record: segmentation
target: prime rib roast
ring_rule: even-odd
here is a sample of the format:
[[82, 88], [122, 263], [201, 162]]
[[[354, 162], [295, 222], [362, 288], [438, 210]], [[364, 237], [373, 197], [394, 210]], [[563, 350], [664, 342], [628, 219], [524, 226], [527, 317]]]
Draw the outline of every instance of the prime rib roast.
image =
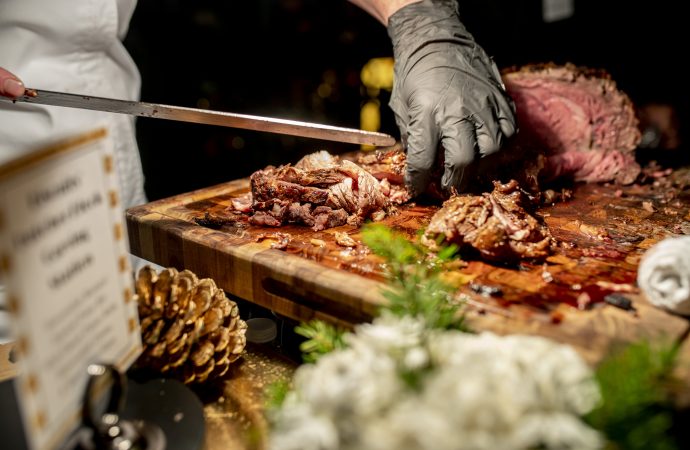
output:
[[617, 89], [616, 84], [605, 71], [566, 65], [542, 64], [503, 71], [502, 77], [507, 91], [516, 104], [519, 132], [507, 152], [545, 154], [544, 166], [540, 172], [540, 177], [545, 181], [563, 178], [586, 182], [616, 182], [622, 184], [632, 183], [640, 173], [640, 167], [635, 160], [634, 151], [641, 138], [635, 111], [630, 98], [623, 92]]

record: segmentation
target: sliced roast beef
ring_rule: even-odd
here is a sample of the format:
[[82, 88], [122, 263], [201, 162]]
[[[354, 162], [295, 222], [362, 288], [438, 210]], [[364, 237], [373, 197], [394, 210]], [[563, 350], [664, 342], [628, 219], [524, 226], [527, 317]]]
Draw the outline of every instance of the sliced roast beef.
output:
[[390, 183], [396, 185], [400, 185], [404, 184], [404, 176], [406, 168], [406, 156], [402, 150], [402, 146], [398, 145], [388, 149], [362, 153], [358, 158], [357, 163], [364, 168], [375, 177], [380, 180], [386, 179]]
[[472, 249], [480, 254], [486, 260], [509, 263], [524, 259], [542, 259], [549, 254], [555, 242], [546, 226], [541, 223], [524, 209], [525, 200], [524, 195], [515, 179], [505, 184], [494, 182], [494, 191], [480, 195], [465, 194], [454, 195], [443, 203], [442, 207], [432, 218], [421, 241], [432, 250], [438, 250], [439, 241], [458, 245], [462, 250]]
[[400, 205], [409, 201], [412, 197], [404, 185], [404, 176], [406, 168], [406, 155], [401, 145], [397, 145], [392, 148], [367, 152], [360, 154], [356, 160], [357, 165], [373, 175], [380, 183], [380, 188], [391, 204]]
[[384, 193], [378, 180], [353, 162], [341, 159], [323, 150], [306, 156], [293, 166], [289, 164], [275, 168], [271, 166], [253, 173], [250, 180], [253, 201], [252, 206], [253, 215], [249, 218], [251, 223], [266, 226], [279, 226], [289, 223], [300, 223], [318, 230], [342, 225], [346, 223], [357, 224], [371, 217], [381, 218], [384, 209], [388, 204], [388, 198]]

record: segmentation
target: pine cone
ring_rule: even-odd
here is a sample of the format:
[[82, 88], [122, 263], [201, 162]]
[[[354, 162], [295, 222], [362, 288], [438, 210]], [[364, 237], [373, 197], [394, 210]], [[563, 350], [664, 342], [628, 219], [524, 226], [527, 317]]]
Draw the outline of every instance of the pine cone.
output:
[[231, 364], [241, 356], [246, 344], [245, 332], [248, 325], [239, 317], [239, 309], [236, 303], [228, 299], [223, 290], [218, 288], [211, 278], [199, 279], [193, 272], [186, 270], [179, 272], [173, 268], [167, 268], [158, 273], [148, 265], [139, 271], [136, 281], [136, 291], [144, 350], [137, 362], [138, 367], [146, 367], [180, 380], [187, 384], [204, 382], [224, 375]]

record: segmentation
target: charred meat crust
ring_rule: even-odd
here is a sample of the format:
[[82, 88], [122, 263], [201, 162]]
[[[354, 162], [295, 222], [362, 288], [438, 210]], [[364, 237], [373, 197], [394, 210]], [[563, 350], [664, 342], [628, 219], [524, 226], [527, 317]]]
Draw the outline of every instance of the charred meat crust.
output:
[[541, 223], [524, 209], [524, 195], [515, 179], [505, 184], [494, 182], [495, 189], [491, 192], [480, 195], [463, 194], [452, 196], [433, 217], [422, 238], [422, 243], [432, 250], [438, 250], [439, 237], [443, 242], [456, 244], [462, 249], [470, 248], [476, 251], [486, 260], [511, 263], [524, 259], [539, 260], [549, 255], [555, 243], [547, 227]]
[[306, 156], [296, 164], [277, 167], [270, 166], [251, 175], [250, 182], [253, 200], [252, 207], [253, 214], [249, 220], [252, 224], [277, 227], [289, 223], [304, 224], [317, 231], [346, 224], [359, 224], [371, 217], [382, 217], [381, 212], [388, 206], [389, 201], [379, 181], [366, 171], [351, 161], [339, 159], [325, 151], [321, 151]]

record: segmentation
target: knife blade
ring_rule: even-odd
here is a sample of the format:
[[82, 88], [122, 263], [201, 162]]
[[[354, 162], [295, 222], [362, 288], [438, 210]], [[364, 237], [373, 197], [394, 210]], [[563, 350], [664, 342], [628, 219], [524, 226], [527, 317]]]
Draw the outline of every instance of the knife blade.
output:
[[376, 146], [390, 146], [395, 144], [395, 138], [383, 133], [284, 119], [168, 105], [124, 100], [27, 88], [23, 96], [12, 99], [0, 96], [0, 101], [30, 103], [83, 109], [133, 115], [148, 118], [154, 118], [251, 130], [348, 143]]

